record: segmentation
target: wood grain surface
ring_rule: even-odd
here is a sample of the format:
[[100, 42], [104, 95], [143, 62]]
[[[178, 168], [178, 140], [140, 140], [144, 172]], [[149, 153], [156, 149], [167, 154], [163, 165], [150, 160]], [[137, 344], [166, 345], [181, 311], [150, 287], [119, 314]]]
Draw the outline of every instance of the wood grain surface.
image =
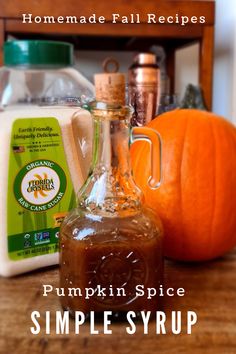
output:
[[[151, 323], [148, 336], [143, 334], [143, 326], [139, 323], [136, 334], [132, 335], [126, 334], [125, 328], [128, 323], [112, 324], [113, 335], [100, 334], [91, 336], [88, 323], [83, 327], [80, 334], [60, 335], [55, 335], [55, 311], [60, 309], [58, 297], [54, 294], [47, 297], [42, 297], [42, 285], [47, 283], [58, 287], [58, 271], [57, 267], [52, 268], [9, 279], [0, 278], [0, 294], [1, 298], [0, 307], [1, 318], [0, 323], [0, 354], [72, 354], [76, 353], [87, 354], [131, 354], [135, 353], [150, 354], [154, 353], [171, 354], [236, 354], [236, 250], [215, 261], [199, 264], [184, 264], [166, 261], [166, 285], [174, 287], [184, 287], [187, 294], [183, 297], [176, 297], [165, 299], [164, 309], [169, 319], [167, 325], [167, 332], [170, 327], [170, 310], [181, 310], [184, 315], [189, 310], [196, 311], [198, 316], [198, 322], [194, 327], [191, 335], [184, 334], [176, 335], [169, 333], [162, 335], [155, 335], [155, 319]], [[52, 315], [51, 322], [52, 333], [45, 336], [45, 322], [44, 318], [40, 320], [41, 328], [41, 333], [37, 336], [30, 334], [30, 328], [32, 324], [30, 316], [33, 310], [38, 310], [45, 317], [45, 311], [50, 310]], [[104, 327], [100, 324], [96, 326], [101, 332]], [[186, 330], [185, 324], [182, 331]], [[73, 323], [71, 319], [71, 329]]]

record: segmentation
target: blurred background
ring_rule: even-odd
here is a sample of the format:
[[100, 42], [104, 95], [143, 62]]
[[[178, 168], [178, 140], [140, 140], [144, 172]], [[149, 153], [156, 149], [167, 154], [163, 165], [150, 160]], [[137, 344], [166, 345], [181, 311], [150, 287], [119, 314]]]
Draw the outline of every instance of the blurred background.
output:
[[[75, 67], [92, 82], [93, 74], [102, 70], [101, 65], [104, 59], [109, 56], [115, 57], [120, 62], [120, 71], [127, 73], [128, 69], [132, 62], [135, 52], [153, 52], [157, 57], [157, 61], [162, 71], [162, 89], [163, 93], [177, 94], [180, 102], [183, 98], [187, 84], [200, 85], [202, 89], [207, 108], [212, 110], [216, 113], [224, 116], [236, 124], [236, 104], [234, 98], [236, 87], [236, 63], [235, 59], [236, 47], [236, 9], [234, 0], [227, 0], [191, 1], [191, 6], [182, 5], [181, 11], [190, 16], [204, 14], [207, 20], [204, 26], [196, 24], [182, 27], [178, 25], [115, 25], [108, 23], [100, 25], [56, 24], [23, 24], [19, 17], [24, 13], [29, 13], [29, 7], [32, 14], [42, 16], [46, 14], [55, 16], [64, 15], [81, 15], [94, 13], [108, 17], [110, 13], [115, 12], [112, 4], [98, 6], [91, 0], [84, 4], [79, 3], [75, 10], [75, 2], [69, 1], [66, 5], [58, 0], [58, 6], [53, 8], [45, 1], [35, 1], [24, 3], [20, 3], [14, 0], [8, 3], [0, 0], [0, 43], [12, 38], [23, 39], [52, 39], [69, 41], [75, 45]], [[129, 4], [119, 4], [119, 13], [151, 12], [155, 9], [159, 16], [168, 11], [174, 14], [180, 9], [178, 0], [171, 3], [175, 5], [162, 6], [158, 2], [158, 7], [151, 1], [146, 2], [144, 7], [140, 1], [134, 1]]]
[[[228, 118], [236, 124], [236, 11], [235, 0], [216, 0], [215, 35], [214, 63], [213, 80], [213, 95], [212, 110], [216, 113], [224, 116]], [[195, 43], [184, 48], [176, 50], [175, 69], [175, 84], [174, 89], [175, 93], [179, 95], [180, 101], [183, 97], [186, 86], [190, 83], [197, 85], [199, 84], [199, 43]], [[93, 73], [101, 71], [101, 63], [107, 55], [116, 57], [120, 64], [122, 72], [127, 72], [135, 52], [103, 51], [92, 51], [76, 50], [76, 66], [92, 81]], [[158, 54], [162, 54], [161, 48], [154, 45], [151, 49]]]

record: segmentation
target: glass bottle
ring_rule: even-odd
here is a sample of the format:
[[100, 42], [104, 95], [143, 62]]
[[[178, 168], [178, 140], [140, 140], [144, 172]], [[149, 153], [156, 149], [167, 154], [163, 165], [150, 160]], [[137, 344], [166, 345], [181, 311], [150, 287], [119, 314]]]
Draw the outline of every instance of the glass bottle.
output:
[[[64, 309], [69, 311], [73, 315], [75, 311], [83, 311], [86, 315], [91, 311], [102, 312], [109, 309], [116, 318], [123, 318], [126, 312], [133, 310], [138, 314], [142, 310], [156, 311], [159, 305], [159, 300], [156, 296], [148, 300], [146, 296], [137, 296], [137, 286], [152, 287], [158, 289], [162, 282], [163, 274], [163, 265], [162, 246], [163, 234], [161, 222], [157, 216], [143, 204], [143, 195], [134, 182], [130, 168], [129, 155], [129, 122], [131, 115], [131, 108], [96, 102], [89, 107], [94, 120], [94, 140], [93, 165], [90, 173], [78, 196], [78, 207], [68, 214], [62, 225], [60, 233], [60, 286], [65, 289], [66, 296], [60, 298]], [[159, 163], [160, 159], [159, 137], [152, 129], [145, 127], [135, 127], [132, 132], [131, 141], [138, 139], [148, 140], [152, 146], [152, 159], [157, 161], [153, 166], [153, 178], [149, 179], [150, 188], [155, 188], [159, 185], [160, 169]], [[86, 288], [98, 289], [94, 295], [86, 299]], [[69, 295], [69, 288], [81, 288], [82, 296], [72, 292], [72, 296]], [[98, 287], [106, 290], [99, 293]]]

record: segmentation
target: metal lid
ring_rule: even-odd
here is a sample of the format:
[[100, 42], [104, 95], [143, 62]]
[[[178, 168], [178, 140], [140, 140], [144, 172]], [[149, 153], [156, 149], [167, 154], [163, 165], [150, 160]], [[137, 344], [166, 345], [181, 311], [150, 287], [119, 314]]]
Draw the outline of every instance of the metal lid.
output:
[[65, 42], [52, 41], [38, 40], [14, 40], [5, 42], [3, 49], [4, 55], [4, 64], [7, 66], [25, 66], [29, 65], [38, 66], [49, 66], [60, 67], [71, 66], [73, 63], [73, 45], [69, 43]]
[[146, 64], [153, 65], [151, 64], [156, 64], [156, 56], [154, 54], [150, 53], [140, 53], [134, 57], [134, 63], [140, 64], [141, 65]]

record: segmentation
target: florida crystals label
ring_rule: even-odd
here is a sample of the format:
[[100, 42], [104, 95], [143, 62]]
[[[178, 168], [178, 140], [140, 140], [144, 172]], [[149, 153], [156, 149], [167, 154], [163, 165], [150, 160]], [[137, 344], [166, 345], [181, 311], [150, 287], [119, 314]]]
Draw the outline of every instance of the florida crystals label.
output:
[[12, 129], [10, 148], [9, 164], [7, 222], [8, 240], [8, 251], [10, 259], [17, 260], [55, 252], [58, 252], [58, 243], [59, 229], [60, 225], [67, 213], [75, 204], [75, 197], [73, 187], [71, 182], [62, 140], [61, 131], [59, 124], [56, 118], [24, 118], [15, 120]]

